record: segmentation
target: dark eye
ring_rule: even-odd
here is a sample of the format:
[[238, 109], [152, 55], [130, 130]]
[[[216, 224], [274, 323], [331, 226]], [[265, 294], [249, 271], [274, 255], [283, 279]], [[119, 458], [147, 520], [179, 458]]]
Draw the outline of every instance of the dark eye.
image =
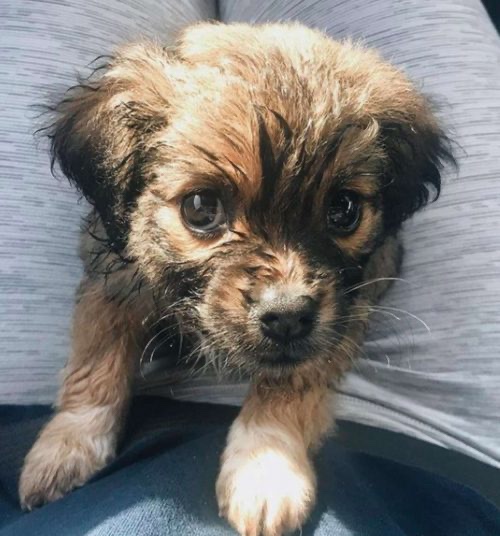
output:
[[361, 218], [361, 206], [359, 197], [356, 193], [349, 191], [339, 191], [334, 197], [328, 211], [327, 218], [327, 223], [329, 228], [336, 233], [342, 235], [346, 235], [356, 230], [359, 225]]
[[188, 226], [198, 231], [205, 232], [213, 231], [220, 227], [226, 223], [226, 216], [223, 204], [216, 192], [209, 190], [206, 190], [191, 194], [184, 198], [181, 209], [182, 215], [184, 220]]

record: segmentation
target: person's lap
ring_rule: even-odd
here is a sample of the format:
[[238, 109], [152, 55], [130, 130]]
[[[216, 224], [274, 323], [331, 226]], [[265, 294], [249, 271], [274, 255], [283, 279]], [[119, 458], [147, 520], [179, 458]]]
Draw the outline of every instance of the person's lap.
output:
[[[235, 414], [234, 408], [173, 402], [163, 399], [144, 398], [136, 401], [121, 454], [113, 464], [90, 483], [60, 500], [30, 513], [22, 513], [17, 504], [16, 483], [22, 459], [37, 431], [51, 412], [46, 408], [4, 408], [0, 414], [0, 536], [70, 536], [146, 536], [165, 535], [214, 536], [235, 533], [218, 517], [214, 489], [219, 462], [228, 426]], [[500, 514], [495, 507], [467, 488], [416, 469], [366, 455], [350, 452], [331, 439], [318, 455], [317, 464], [319, 478], [318, 503], [301, 534], [320, 536], [399, 536], [420, 534], [446, 536], [490, 536], [500, 533]]]

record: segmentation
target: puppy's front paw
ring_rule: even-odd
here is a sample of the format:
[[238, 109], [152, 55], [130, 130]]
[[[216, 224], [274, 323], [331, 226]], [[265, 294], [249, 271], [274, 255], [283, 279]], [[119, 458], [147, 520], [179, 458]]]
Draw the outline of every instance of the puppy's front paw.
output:
[[242, 536], [278, 536], [297, 529], [303, 524], [314, 502], [315, 496], [315, 477], [310, 463], [305, 455], [302, 460], [295, 460], [285, 451], [278, 448], [269, 447], [234, 455], [226, 454], [217, 483], [216, 489], [220, 512]]
[[83, 430], [77, 430], [73, 427], [66, 428], [59, 426], [57, 415], [53, 421], [48, 424], [27, 456], [25, 460], [19, 483], [19, 493], [21, 505], [23, 509], [29, 510], [60, 498], [73, 489], [82, 485], [107, 463], [113, 457], [113, 450], [108, 436], [91, 436]]

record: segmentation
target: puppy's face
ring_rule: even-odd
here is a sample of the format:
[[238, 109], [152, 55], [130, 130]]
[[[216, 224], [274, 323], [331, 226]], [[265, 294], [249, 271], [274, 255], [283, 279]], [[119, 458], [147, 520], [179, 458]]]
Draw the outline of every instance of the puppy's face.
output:
[[172, 313], [205, 353], [219, 356], [229, 365], [255, 370], [292, 368], [311, 360], [331, 359], [343, 343], [347, 326], [358, 316], [357, 296], [369, 276], [388, 277], [383, 263], [374, 271], [374, 254], [396, 232], [401, 222], [427, 201], [429, 185], [439, 190], [441, 160], [449, 157], [445, 141], [426, 104], [403, 75], [380, 60], [375, 54], [347, 44], [335, 43], [319, 33], [297, 25], [244, 26], [200, 25], [187, 31], [174, 49], [165, 50], [150, 44], [132, 46], [121, 51], [101, 77], [80, 88], [59, 106], [60, 116], [53, 128], [53, 153], [63, 169], [95, 207], [107, 231], [110, 249], [134, 259], [142, 276], [154, 287], [165, 289]]

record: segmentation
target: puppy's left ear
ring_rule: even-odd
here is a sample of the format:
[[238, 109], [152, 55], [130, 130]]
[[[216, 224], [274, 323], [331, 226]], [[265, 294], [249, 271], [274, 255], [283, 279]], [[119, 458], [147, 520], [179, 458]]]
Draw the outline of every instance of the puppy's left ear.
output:
[[384, 176], [385, 187], [383, 192], [384, 218], [386, 229], [391, 230], [398, 228], [400, 224], [425, 205], [433, 197], [432, 201], [436, 200], [440, 194], [442, 169], [448, 165], [456, 167], [450, 141], [439, 125], [435, 117], [426, 103], [422, 100], [420, 106], [413, 110], [411, 114], [398, 114], [381, 122], [381, 145], [387, 160]]
[[144, 42], [127, 46], [119, 50], [107, 65], [98, 68], [90, 78], [71, 88], [62, 101], [53, 108], [54, 121], [46, 130], [51, 141], [52, 165], [58, 164], [62, 172], [93, 206], [105, 227], [109, 247], [116, 252], [120, 252], [126, 247], [131, 213], [148, 177], [148, 166], [154, 155], [155, 145], [150, 142], [154, 134], [167, 126], [169, 117], [169, 104], [172, 91], [172, 83], [169, 76], [170, 59], [165, 51], [153, 43]]

